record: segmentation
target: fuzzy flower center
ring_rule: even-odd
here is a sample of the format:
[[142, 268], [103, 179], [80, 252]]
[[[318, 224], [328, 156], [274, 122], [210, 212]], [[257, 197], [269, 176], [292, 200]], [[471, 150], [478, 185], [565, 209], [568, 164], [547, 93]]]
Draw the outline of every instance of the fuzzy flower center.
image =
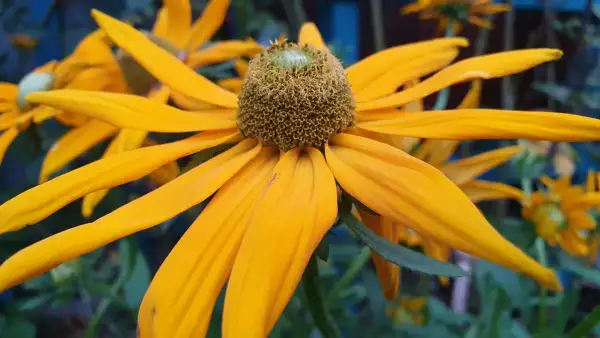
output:
[[237, 118], [238, 125], [244, 136], [259, 139], [264, 145], [276, 145], [286, 151], [296, 147], [313, 146], [321, 149], [331, 136], [355, 124], [355, 104], [353, 95], [341, 64], [331, 53], [319, 50], [309, 45], [301, 46], [286, 42], [277, 42], [250, 62], [239, 99], [239, 106]]

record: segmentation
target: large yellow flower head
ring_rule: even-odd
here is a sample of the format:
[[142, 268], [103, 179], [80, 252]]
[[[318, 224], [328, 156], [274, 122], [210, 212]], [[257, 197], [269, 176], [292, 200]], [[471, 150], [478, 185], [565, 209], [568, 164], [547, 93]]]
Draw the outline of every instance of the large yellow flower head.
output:
[[[207, 48], [198, 49], [208, 41], [221, 26], [225, 18], [230, 0], [211, 0], [200, 17], [192, 23], [191, 18], [192, 14], [189, 0], [165, 0], [164, 5], [159, 12], [151, 32], [143, 32], [147, 37], [158, 44], [161, 48], [184, 61], [189, 68], [196, 69], [205, 65], [222, 62], [244, 56], [251, 56], [262, 50], [261, 46], [252, 41], [221, 41]], [[44, 160], [40, 174], [40, 182], [44, 182], [76, 158], [108, 138], [113, 138], [102, 157], [106, 157], [155, 143], [148, 137], [148, 131], [129, 128], [120, 128], [114, 125], [95, 119], [71, 130], [60, 138], [50, 150]], [[166, 103], [171, 95], [176, 102], [186, 99], [166, 86], [162, 86], [160, 82], [150, 74], [131, 56], [120, 48], [116, 53], [117, 67], [122, 73], [113, 75], [125, 79], [129, 93], [148, 97], [158, 103]], [[179, 168], [175, 162], [170, 162], [150, 175], [151, 180], [160, 185], [169, 181], [179, 174]], [[90, 217], [98, 204], [105, 198], [110, 190], [104, 189], [86, 195], [83, 199], [82, 214], [86, 217]], [[98, 81], [110, 78], [113, 74], [98, 74]], [[116, 58], [109, 51], [111, 60]], [[89, 55], [90, 59], [97, 56]]]
[[585, 186], [571, 185], [571, 176], [562, 176], [557, 180], [553, 180], [547, 177], [542, 177], [542, 182], [547, 186], [548, 190], [542, 190], [535, 192], [529, 196], [524, 196], [522, 202], [523, 206], [522, 213], [524, 218], [532, 222], [535, 226], [536, 233], [550, 245], [558, 245], [569, 254], [579, 256], [588, 256], [593, 249], [594, 233], [597, 225], [593, 213], [597, 212], [600, 201], [600, 195], [596, 188], [596, 175], [590, 172]]
[[407, 14], [419, 12], [421, 19], [430, 19], [439, 20], [439, 24], [438, 31], [442, 32], [447, 29], [448, 25], [451, 25], [450, 29], [456, 34], [461, 30], [462, 24], [467, 22], [483, 28], [492, 29], [492, 23], [485, 19], [484, 16], [505, 12], [511, 9], [509, 5], [505, 4], [496, 4], [491, 0], [418, 0], [406, 6], [402, 9], [402, 14]]
[[[190, 99], [185, 106], [194, 112], [177, 109], [140, 96], [68, 90], [29, 94], [28, 101], [68, 109], [124, 127], [155, 132], [203, 132], [179, 141], [126, 152], [94, 162], [27, 191], [0, 206], [0, 232], [14, 231], [42, 220], [60, 208], [90, 192], [109, 188], [137, 179], [174, 160], [224, 143], [235, 145], [157, 189], [96, 220], [55, 235], [18, 252], [0, 266], [0, 291], [34, 277], [64, 262], [119, 239], [161, 223], [213, 196], [207, 206], [174, 248], [157, 273], [141, 305], [139, 316], [139, 337], [204, 337], [214, 305], [227, 280], [223, 326], [223, 337], [265, 337], [270, 333], [296, 288], [309, 259], [338, 214], [337, 187], [374, 212], [393, 221], [411, 225], [416, 231], [448, 246], [526, 274], [552, 290], [562, 288], [554, 272], [541, 265], [503, 238], [490, 224], [458, 186], [436, 168], [387, 143], [360, 135], [360, 130], [385, 135], [457, 140], [469, 139], [524, 138], [581, 141], [600, 139], [600, 121], [586, 117], [554, 113], [465, 109], [413, 113], [396, 109], [456, 83], [511, 74], [560, 57], [561, 51], [545, 49], [501, 53], [465, 60], [448, 66], [466, 41], [460, 38], [434, 40], [385, 50], [343, 70], [354, 99], [345, 101], [324, 95], [347, 95], [348, 87], [315, 26], [307, 23], [300, 32], [298, 44], [280, 45], [264, 52], [256, 60], [268, 59], [276, 66], [268, 69], [275, 78], [296, 72], [304, 81], [282, 85], [290, 91], [289, 97], [266, 82], [270, 91], [246, 93], [246, 83], [259, 80], [256, 67], [265, 63], [252, 60], [239, 96], [208, 81], [132, 27], [96, 11], [95, 19], [117, 45], [143, 65], [160, 82]], [[275, 138], [268, 137], [269, 125], [258, 119], [242, 122], [257, 128], [250, 136], [240, 122], [241, 103], [257, 105], [251, 113], [269, 111], [276, 116]], [[308, 68], [332, 73], [331, 88], [307, 76]], [[341, 122], [338, 129], [330, 127], [355, 104], [353, 129]], [[324, 119], [312, 138], [295, 134], [319, 118]], [[328, 116], [322, 106], [309, 108], [308, 96], [333, 109]], [[424, 81], [396, 93], [398, 87], [435, 72]], [[303, 108], [304, 115], [289, 110]], [[325, 133], [330, 133], [326, 142], [320, 141]], [[286, 100], [266, 100], [271, 96]], [[304, 145], [292, 140], [306, 140]]]

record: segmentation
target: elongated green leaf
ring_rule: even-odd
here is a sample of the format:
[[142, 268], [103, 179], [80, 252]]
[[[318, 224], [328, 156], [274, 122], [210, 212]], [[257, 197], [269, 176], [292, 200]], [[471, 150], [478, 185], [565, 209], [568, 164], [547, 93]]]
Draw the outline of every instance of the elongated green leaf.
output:
[[594, 309], [583, 321], [578, 324], [568, 333], [567, 338], [578, 338], [587, 337], [588, 335], [600, 321], [600, 304], [594, 308]]
[[432, 275], [454, 277], [460, 277], [466, 275], [465, 271], [453, 264], [445, 263], [429, 257], [402, 246], [390, 242], [379, 236], [354, 217], [351, 213], [352, 204], [351, 201], [343, 196], [340, 208], [340, 216], [344, 222], [357, 236], [363, 243], [384, 258], [393, 263], [405, 268]]
[[559, 253], [559, 260], [560, 266], [566, 270], [570, 271], [577, 275], [583, 279], [600, 285], [600, 271], [596, 269], [587, 267], [582, 261], [571, 256], [563, 252]]

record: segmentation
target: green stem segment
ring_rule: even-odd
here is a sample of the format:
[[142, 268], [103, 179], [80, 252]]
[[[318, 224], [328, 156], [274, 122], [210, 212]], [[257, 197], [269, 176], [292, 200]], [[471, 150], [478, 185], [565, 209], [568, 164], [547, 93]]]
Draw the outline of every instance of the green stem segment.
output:
[[[547, 317], [547, 289], [541, 286], [540, 291], [539, 316], [538, 328], [538, 332], [542, 332], [546, 329]], [[543, 266], [547, 266], [547, 260], [546, 249], [544, 241], [542, 238], [538, 237], [534, 244], [535, 248], [539, 261]]]
[[594, 328], [600, 321], [600, 304], [594, 308], [594, 309], [583, 321], [579, 323], [568, 333], [567, 338], [578, 338], [587, 337]]
[[333, 287], [326, 299], [326, 303], [331, 304], [334, 300], [338, 298], [338, 295], [346, 289], [349, 285], [363, 269], [365, 265], [369, 262], [371, 255], [371, 251], [368, 247], [364, 247], [359, 254], [352, 262], [341, 278]]
[[[450, 88], [446, 87], [439, 92], [434, 105], [433, 110], [443, 110], [447, 107], [448, 101], [450, 94]], [[446, 28], [445, 37], [451, 37], [455, 36], [453, 27], [454, 25], [454, 21], [453, 19], [449, 19], [448, 23]]]
[[327, 308], [321, 291], [319, 287], [319, 274], [317, 260], [317, 256], [313, 255], [309, 261], [303, 276], [303, 288], [305, 292], [309, 309], [316, 325], [322, 334], [324, 338], [341, 338], [342, 336], [341, 332]]

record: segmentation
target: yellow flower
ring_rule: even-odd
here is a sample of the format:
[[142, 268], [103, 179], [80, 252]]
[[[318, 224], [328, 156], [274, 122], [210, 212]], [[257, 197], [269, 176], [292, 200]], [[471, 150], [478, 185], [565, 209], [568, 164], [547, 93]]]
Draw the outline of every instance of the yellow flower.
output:
[[[183, 60], [191, 68], [195, 69], [208, 64], [216, 63], [243, 56], [252, 56], [263, 48], [252, 41], [223, 41], [201, 50], [196, 50], [203, 44], [208, 41], [220, 27], [225, 17], [230, 0], [211, 0], [200, 18], [193, 23], [191, 21], [191, 9], [189, 0], [165, 0], [163, 8], [159, 11], [152, 32], [146, 34], [163, 48]], [[147, 131], [128, 128], [118, 128], [111, 124], [94, 119], [64, 134], [51, 149], [44, 160], [40, 174], [40, 183], [45, 182], [55, 173], [99, 143], [115, 135], [102, 157], [109, 157], [122, 152], [139, 148], [150, 141]], [[171, 94], [176, 102], [189, 101], [186, 97], [171, 92], [170, 88], [161, 85], [138, 64], [136, 60], [120, 49], [117, 54], [122, 73], [117, 76], [124, 77], [129, 87], [129, 92], [139, 95], [147, 96], [159, 103], [166, 103]], [[82, 213], [85, 217], [90, 217], [96, 207], [108, 193], [109, 188], [89, 193], [83, 198]], [[179, 174], [179, 168], [174, 161], [160, 168], [150, 176], [151, 180], [160, 185], [170, 181]], [[148, 66], [143, 61], [141, 65]], [[110, 58], [114, 58], [111, 52]]]
[[496, 4], [489, 0], [418, 0], [406, 6], [402, 10], [402, 14], [406, 14], [420, 12], [420, 19], [432, 19], [439, 20], [438, 32], [444, 32], [449, 24], [451, 22], [453, 31], [456, 35], [461, 30], [463, 22], [468, 22], [480, 27], [490, 29], [493, 27], [492, 23], [482, 17], [489, 15], [505, 12], [511, 9], [509, 5], [505, 4]]
[[600, 206], [600, 193], [597, 192], [594, 173], [590, 172], [585, 187], [571, 185], [571, 176], [563, 176], [556, 180], [543, 176], [542, 181], [549, 190], [535, 192], [529, 196], [524, 196], [521, 202], [523, 206], [522, 211], [523, 217], [532, 222], [535, 226], [536, 233], [550, 245], [558, 245], [571, 255], [586, 256], [590, 254], [590, 243], [593, 247], [594, 237], [589, 235], [596, 229], [596, 222], [590, 212]]
[[394, 304], [393, 306], [388, 308], [387, 313], [395, 324], [406, 324], [423, 325], [425, 316], [425, 312], [427, 304], [427, 297], [421, 296], [413, 297], [405, 296], [400, 299], [399, 304]]
[[[438, 169], [388, 144], [347, 132], [347, 126], [382, 134], [441, 139], [521, 138], [575, 140], [597, 140], [600, 136], [599, 120], [570, 114], [474, 109], [412, 113], [395, 109], [454, 84], [478, 78], [494, 78], [517, 72], [560, 57], [561, 51], [545, 49], [515, 51], [469, 59], [447, 66], [466, 42], [460, 38], [435, 40], [387, 49], [345, 69], [327, 50], [314, 24], [303, 25], [298, 44], [276, 43], [251, 61], [240, 97], [205, 79], [131, 27], [97, 11], [93, 15], [117, 45], [136, 58], [158, 80], [189, 98], [219, 107], [188, 112], [133, 95], [66, 90], [30, 94], [28, 101], [76, 111], [123, 127], [156, 132], [203, 132], [180, 141], [126, 152], [94, 162], [27, 191], [0, 206], [0, 232], [14, 231], [44, 219], [65, 205], [93, 191], [110, 188], [140, 178], [171, 161], [220, 144], [237, 144], [166, 184], [99, 219], [55, 235], [18, 252], [0, 266], [0, 291], [44, 273], [57, 265], [136, 232], [153, 227], [213, 196], [209, 203], [169, 255], [154, 278], [141, 305], [139, 316], [139, 337], [204, 337], [217, 297], [228, 279], [223, 320], [223, 337], [264, 337], [269, 334], [293, 293], [314, 250], [335, 221], [338, 212], [336, 183], [348, 194], [377, 213], [399, 223], [411, 224], [416, 231], [451, 247], [529, 275], [550, 289], [562, 288], [554, 272], [536, 262], [497, 233], [466, 195]], [[436, 71], [424, 81], [396, 94], [398, 86]]]

